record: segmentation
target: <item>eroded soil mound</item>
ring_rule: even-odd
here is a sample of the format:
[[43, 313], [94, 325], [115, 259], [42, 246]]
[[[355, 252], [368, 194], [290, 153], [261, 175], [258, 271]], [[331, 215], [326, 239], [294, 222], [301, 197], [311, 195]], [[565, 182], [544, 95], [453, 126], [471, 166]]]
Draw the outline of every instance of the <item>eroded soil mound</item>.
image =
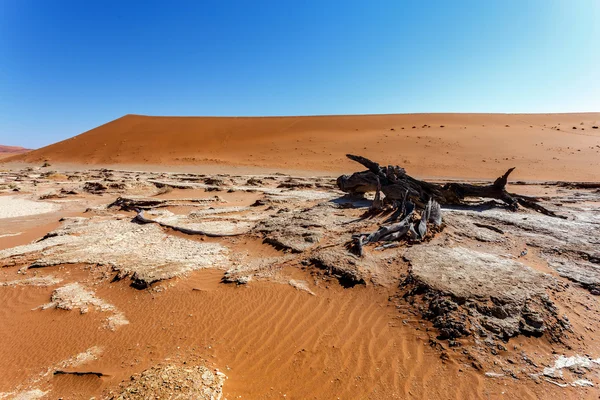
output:
[[226, 376], [221, 372], [212, 370], [204, 366], [172, 365], [168, 364], [154, 367], [132, 376], [130, 381], [122, 384], [122, 388], [120, 392], [108, 395], [106, 399], [122, 400], [155, 399], [183, 399], [216, 400], [222, 399], [222, 391]]
[[418, 296], [424, 303], [421, 310], [424, 317], [431, 320], [440, 333], [439, 339], [454, 339], [475, 333], [480, 337], [494, 336], [504, 340], [522, 334], [541, 337], [547, 331], [553, 340], [561, 340], [563, 330], [570, 330], [568, 319], [559, 317], [557, 308], [547, 295], [548, 290], [564, 290], [556, 280], [549, 275], [536, 271], [525, 265], [516, 261], [462, 247], [445, 247], [430, 244], [421, 246], [415, 246], [405, 253], [405, 257], [411, 264], [408, 278], [401, 284], [410, 290], [405, 296], [413, 303]]

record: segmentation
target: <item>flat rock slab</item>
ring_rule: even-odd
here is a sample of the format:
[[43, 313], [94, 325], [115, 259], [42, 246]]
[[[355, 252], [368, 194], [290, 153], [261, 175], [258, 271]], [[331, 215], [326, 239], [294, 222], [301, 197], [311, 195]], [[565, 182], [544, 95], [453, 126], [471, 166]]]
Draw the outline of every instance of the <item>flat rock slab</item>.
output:
[[126, 220], [106, 220], [95, 218], [72, 218], [65, 221], [61, 229], [52, 232], [39, 242], [0, 251], [0, 261], [6, 264], [31, 261], [32, 265], [40, 267], [63, 264], [77, 264], [110, 265], [119, 273], [120, 277], [131, 276], [137, 286], [146, 287], [154, 282], [179, 276], [191, 271], [204, 268], [225, 268], [229, 266], [228, 248], [216, 243], [202, 243], [166, 234], [158, 225], [139, 225]]
[[560, 318], [546, 291], [551, 288], [562, 290], [558, 282], [551, 276], [534, 270], [524, 264], [495, 255], [484, 253], [461, 247], [442, 247], [431, 243], [420, 246], [415, 246], [406, 251], [405, 257], [411, 264], [408, 277], [402, 285], [411, 289], [403, 296], [414, 304], [421, 304], [420, 309], [424, 318], [432, 321], [440, 333], [439, 339], [450, 339], [475, 334], [481, 337], [491, 336], [506, 340], [520, 334], [535, 336], [541, 336], [548, 333], [552, 341], [560, 341], [563, 336], [563, 331], [570, 329], [568, 321]]
[[337, 232], [341, 224], [350, 220], [351, 218], [337, 215], [336, 210], [336, 206], [332, 203], [321, 203], [312, 207], [294, 210], [288, 209], [283, 209], [274, 214], [269, 218], [259, 222], [254, 229], [254, 232], [262, 234], [266, 242], [278, 247], [290, 250], [296, 253], [300, 253], [310, 249], [315, 246], [320, 242], [324, 235]]
[[274, 257], [251, 258], [246, 255], [237, 253], [239, 254], [232, 254], [232, 262], [233, 266], [224, 273], [223, 281], [230, 283], [234, 282], [240, 284], [244, 284], [256, 278], [260, 279], [265, 278], [272, 278], [275, 274], [276, 270], [280, 269], [285, 263], [295, 259], [295, 255], [285, 255]]
[[522, 263], [495, 255], [476, 251], [462, 247], [443, 247], [435, 245], [412, 246], [405, 254], [405, 258], [412, 264], [412, 276], [420, 282], [436, 290], [460, 299], [476, 298], [481, 299], [495, 298], [510, 301], [521, 301], [535, 294], [543, 294], [546, 288], [554, 284], [554, 279], [548, 275], [534, 270]]
[[585, 213], [569, 214], [565, 208], [562, 212], [573, 219], [563, 219], [555, 218], [536, 213], [526, 212], [511, 213], [500, 210], [488, 210], [481, 212], [465, 210], [455, 210], [447, 211], [458, 217], [462, 216], [471, 221], [481, 221], [499, 228], [507, 232], [520, 236], [540, 248], [547, 248], [558, 247], [564, 250], [583, 250], [592, 251], [600, 245], [600, 224], [587, 222], [583, 217]]
[[447, 213], [447, 220], [456, 230], [459, 235], [487, 242], [502, 242], [506, 237], [490, 229], [481, 229], [482, 226], [498, 229], [522, 240], [528, 245], [538, 248], [541, 256], [563, 277], [578, 283], [593, 294], [600, 295], [600, 227], [596, 211], [587, 209], [572, 210], [565, 207], [560, 211], [570, 219], [558, 219], [535, 213], [509, 213], [496, 210], [488, 210], [481, 212], [459, 210], [453, 210]]
[[335, 247], [323, 249], [315, 251], [310, 257], [310, 261], [319, 268], [325, 270], [328, 274], [337, 278], [343, 286], [353, 286], [357, 284], [365, 284], [368, 271], [372, 269], [373, 263], [365, 257], [361, 258], [354, 255], [343, 249]]
[[111, 399], [183, 399], [216, 400], [222, 399], [222, 388], [226, 377], [222, 372], [212, 370], [204, 366], [186, 366], [167, 365], [153, 367], [139, 374], [132, 376], [128, 382], [122, 384], [119, 393], [112, 393], [104, 398]]
[[[255, 226], [255, 222], [241, 220], [240, 218], [232, 218], [228, 219], [222, 218], [218, 218], [218, 212], [211, 213], [208, 211], [221, 211], [216, 208], [211, 210], [198, 210], [201, 211], [206, 211], [206, 213], [198, 212], [194, 212], [187, 215], [180, 215], [174, 214], [166, 210], [160, 212], [157, 217], [152, 217], [153, 220], [164, 224], [197, 231], [209, 232], [213, 234], [226, 235], [239, 235], [247, 233]], [[240, 207], [232, 207], [229, 209], [243, 209]], [[148, 213], [149, 217], [158, 213]]]
[[575, 260], [553, 256], [548, 256], [549, 261], [549, 265], [553, 268], [562, 276], [576, 283], [590, 291], [591, 294], [600, 295], [600, 264], [581, 260]]

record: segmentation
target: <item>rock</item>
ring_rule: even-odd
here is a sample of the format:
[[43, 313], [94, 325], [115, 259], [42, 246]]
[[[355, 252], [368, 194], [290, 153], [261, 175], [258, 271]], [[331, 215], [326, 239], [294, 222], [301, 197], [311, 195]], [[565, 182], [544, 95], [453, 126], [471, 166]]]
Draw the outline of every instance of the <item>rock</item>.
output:
[[550, 276], [533, 270], [524, 264], [497, 256], [460, 247], [444, 247], [431, 244], [411, 247], [404, 255], [411, 265], [409, 275], [403, 284], [408, 290], [404, 297], [413, 298], [418, 295], [425, 303], [422, 309], [422, 316], [431, 321], [438, 330], [440, 339], [451, 339], [469, 335], [483, 328], [496, 337], [505, 340], [519, 334], [540, 336], [548, 329], [558, 336], [564, 327], [546, 293], [546, 289], [555, 287], [558, 283]]
[[225, 272], [222, 279], [223, 282], [228, 283], [246, 284], [255, 278], [258, 279], [274, 277], [276, 270], [280, 268], [281, 265], [295, 258], [293, 255], [287, 255], [276, 257], [269, 257], [254, 259], [249, 259], [245, 256], [240, 256], [234, 253], [231, 260], [234, 265]]
[[117, 280], [130, 275], [134, 287], [145, 288], [158, 281], [183, 275], [196, 269], [226, 267], [230, 265], [227, 248], [217, 243], [203, 243], [165, 234], [160, 227], [154, 224], [139, 225], [126, 220], [106, 220], [100, 217], [65, 219], [61, 228], [48, 234], [45, 238], [37, 242], [0, 251], [0, 261], [7, 263], [30, 263], [38, 267], [66, 264], [110, 265], [117, 273]]
[[89, 193], [96, 194], [101, 194], [105, 192], [108, 188], [106, 186], [99, 182], [86, 182], [83, 187], [83, 190]]
[[313, 188], [316, 186], [313, 182], [290, 178], [290, 179], [281, 183], [276, 187], [280, 188]]
[[127, 186], [125, 183], [121, 182], [114, 182], [108, 184], [108, 188], [115, 190], [125, 190]]
[[261, 199], [257, 199], [254, 203], [249, 206], [254, 207], [263, 206], [267, 205], [267, 202], [265, 200]]
[[[569, 219], [558, 219], [536, 213], [509, 213], [497, 210], [472, 211], [460, 210], [452, 210], [446, 213], [446, 221], [452, 225], [458, 235], [486, 242], [503, 242], [506, 237], [488, 229], [480, 229], [483, 226], [502, 232], [510, 232], [511, 236], [518, 238], [524, 241], [530, 246], [538, 248], [542, 257], [562, 276], [578, 284], [593, 294], [600, 294], [600, 255], [598, 251], [600, 232], [600, 218], [594, 209], [582, 209], [572, 212]], [[597, 196], [590, 195], [589, 201], [598, 201]], [[583, 196], [577, 196], [577, 200], [583, 200]], [[568, 212], [564, 206], [563, 213]], [[473, 225], [478, 226], [474, 231]], [[564, 184], [568, 187], [573, 184]]]
[[95, 296], [93, 292], [85, 288], [81, 284], [74, 282], [59, 288], [53, 291], [51, 298], [51, 302], [43, 306], [42, 309], [55, 308], [67, 310], [79, 309], [82, 314], [89, 312], [91, 306], [101, 312], [111, 312], [113, 315], [106, 319], [106, 325], [109, 329], [114, 330], [120, 326], [129, 324], [123, 313], [119, 311], [116, 307]]
[[572, 382], [571, 381], [571, 386], [576, 387], [594, 387], [594, 385], [591, 381], [583, 379], [579, 379]]
[[553, 366], [544, 368], [543, 375], [553, 378], [562, 378], [564, 369], [573, 372], [582, 369], [587, 371], [600, 368], [600, 359], [593, 359], [584, 356], [576, 355], [568, 357], [561, 355], [555, 361]]
[[62, 279], [49, 275], [48, 276], [38, 277], [32, 277], [19, 280], [0, 282], [0, 286], [13, 286], [11, 287], [20, 286], [31, 286], [44, 287], [56, 285], [62, 281]]
[[[170, 188], [171, 189], [181, 189], [183, 190], [188, 189], [192, 189], [197, 187], [198, 186], [190, 183], [185, 183], [174, 181], [164, 181], [152, 180], [148, 180], [148, 182], [153, 184], [155, 186], [160, 189]], [[112, 184], [110, 188], [113, 188]]]
[[208, 210], [200, 210], [192, 211], [187, 215], [174, 214], [166, 210], [162, 210], [159, 212], [150, 212], [146, 215], [153, 220], [160, 223], [179, 228], [188, 229], [194, 231], [200, 231], [217, 235], [240, 235], [249, 232], [257, 223], [251, 220], [254, 215], [248, 215], [244, 217], [238, 216], [231, 218], [219, 214], [227, 214], [245, 210], [241, 207], [223, 207], [218, 209]]
[[247, 284], [252, 280], [252, 276], [237, 276], [229, 274], [226, 272], [222, 278], [222, 282], [227, 283], [235, 283], [239, 285], [243, 285]]
[[318, 268], [325, 270], [328, 274], [337, 278], [343, 286], [353, 286], [357, 284], [366, 284], [364, 270], [360, 265], [362, 261], [357, 257], [343, 249], [335, 247], [325, 249], [318, 250], [309, 257], [310, 262]]
[[218, 186], [223, 186], [225, 183], [223, 179], [213, 177], [209, 177], [204, 179], [204, 183], [207, 185]]
[[138, 209], [147, 210], [157, 207], [162, 207], [167, 204], [165, 200], [157, 199], [130, 198], [129, 198], [118, 197], [115, 201], [107, 206], [107, 208], [117, 208], [123, 211], [134, 211]]
[[262, 180], [256, 177], [251, 177], [251, 178], [247, 180], [246, 184], [250, 186], [261, 186], [265, 183]]
[[[47, 391], [43, 391], [39, 389], [34, 389], [16, 393], [0, 393], [0, 396], [7, 395], [12, 395], [12, 400], [35, 400], [45, 398], [48, 392]], [[0, 397], [3, 398], [5, 397]]]
[[291, 286], [298, 290], [304, 291], [314, 296], [316, 295], [309, 287], [307, 282], [302, 280], [298, 280], [290, 279], [288, 282], [290, 286]]
[[321, 204], [314, 207], [300, 211], [287, 211], [279, 212], [270, 218], [263, 220], [256, 226], [255, 231], [264, 235], [265, 241], [277, 247], [281, 247], [299, 253], [304, 251], [316, 245], [321, 239], [325, 230], [328, 221], [332, 221], [332, 206], [325, 204]]
[[543, 316], [541, 311], [537, 311], [532, 309], [527, 303], [521, 312], [520, 329], [524, 334], [534, 336], [541, 336], [546, 329]]
[[124, 400], [150, 399], [154, 400], [163, 399], [183, 399], [216, 400], [222, 399], [223, 387], [226, 377], [222, 372], [212, 370], [202, 365], [196, 366], [167, 364], [153, 367], [131, 377], [128, 381], [121, 383], [120, 388], [117, 392], [112, 392], [105, 398]]
[[600, 264], [581, 260], [571, 259], [567, 257], [547, 256], [549, 260], [549, 265], [553, 268], [562, 276], [578, 284], [589, 291], [592, 295], [600, 295]]

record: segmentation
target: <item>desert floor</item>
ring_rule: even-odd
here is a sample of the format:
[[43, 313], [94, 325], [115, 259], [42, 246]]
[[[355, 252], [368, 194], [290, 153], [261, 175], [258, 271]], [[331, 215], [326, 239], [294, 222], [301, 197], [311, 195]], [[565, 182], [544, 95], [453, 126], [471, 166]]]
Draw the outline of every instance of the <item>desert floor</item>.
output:
[[[334, 178], [275, 175], [215, 175], [97, 170], [53, 171], [43, 168], [3, 171], [0, 200], [0, 298], [2, 302], [0, 336], [0, 391], [6, 398], [73, 398], [106, 397], [143, 398], [151, 392], [167, 397], [186, 392], [186, 381], [223, 398], [377, 398], [597, 398], [599, 379], [598, 315], [596, 266], [600, 195], [596, 189], [575, 189], [552, 184], [510, 186], [511, 191], [544, 197], [544, 204], [569, 218], [553, 218], [526, 210], [515, 212], [498, 207], [484, 208], [476, 202], [464, 208], [443, 208], [444, 224], [421, 241], [400, 241], [396, 247], [365, 246], [365, 254], [359, 258], [346, 247], [353, 233], [375, 231], [389, 215], [365, 216], [372, 200], [350, 197], [336, 189]], [[165, 224], [140, 224], [133, 221], [138, 207], [145, 210], [145, 217]], [[213, 237], [176, 231], [174, 227], [235, 236]], [[190, 376], [192, 368], [204, 368], [203, 373]]]
[[[127, 116], [55, 145], [6, 159], [0, 166], [0, 362], [0, 398], [159, 398], [331, 399], [598, 398], [600, 381], [600, 306], [600, 185], [576, 183], [599, 181], [600, 114], [488, 115], [414, 115], [278, 118], [180, 118]], [[413, 213], [386, 203], [382, 211], [371, 211], [374, 194], [352, 195], [339, 190], [336, 176], [365, 170], [362, 166], [345, 158], [346, 153], [361, 154], [385, 164], [401, 164], [409, 174], [441, 183], [460, 179], [482, 185], [516, 165], [507, 191], [533, 197], [560, 217], [548, 216], [522, 207], [515, 211], [501, 202], [469, 197], [462, 205], [441, 205], [442, 225], [423, 217], [425, 210], [417, 204]], [[427, 233], [392, 240], [376, 234], [407, 220], [416, 227], [424, 219]], [[356, 242], [367, 240], [359, 253]]]

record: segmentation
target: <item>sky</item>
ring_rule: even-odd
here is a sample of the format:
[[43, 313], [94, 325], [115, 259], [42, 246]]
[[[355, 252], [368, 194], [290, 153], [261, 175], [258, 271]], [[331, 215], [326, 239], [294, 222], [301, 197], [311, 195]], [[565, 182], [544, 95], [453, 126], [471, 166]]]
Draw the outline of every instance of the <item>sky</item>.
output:
[[127, 114], [239, 116], [454, 112], [563, 112], [600, 111], [600, 0], [478, 0], [436, 1], [382, 0], [370, 1], [338, 0], [240, 1], [214, 0], [195, 1], [29, 0], [0, 0], [0, 144], [38, 148], [73, 136]]

